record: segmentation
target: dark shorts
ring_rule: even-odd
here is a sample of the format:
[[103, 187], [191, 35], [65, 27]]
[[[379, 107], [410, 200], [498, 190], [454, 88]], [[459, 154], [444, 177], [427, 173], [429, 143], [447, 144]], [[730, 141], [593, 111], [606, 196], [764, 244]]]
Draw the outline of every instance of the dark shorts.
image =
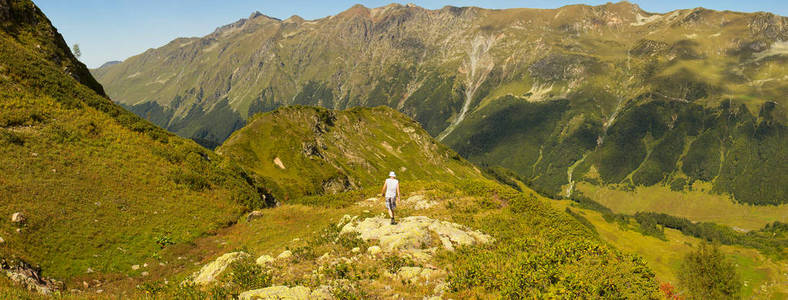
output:
[[396, 207], [396, 197], [386, 197], [385, 202], [386, 208], [390, 210], [394, 210]]

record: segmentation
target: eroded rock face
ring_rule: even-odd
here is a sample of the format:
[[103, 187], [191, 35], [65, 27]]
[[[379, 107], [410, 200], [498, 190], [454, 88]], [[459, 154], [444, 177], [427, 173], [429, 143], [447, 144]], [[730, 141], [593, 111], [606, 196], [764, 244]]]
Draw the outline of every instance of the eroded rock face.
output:
[[271, 299], [292, 300], [321, 299], [332, 299], [331, 294], [324, 288], [320, 288], [313, 290], [303, 286], [288, 287], [286, 286], [274, 286], [270, 287], [244, 292], [239, 295], [239, 300]]
[[193, 281], [195, 284], [199, 284], [203, 285], [212, 282], [232, 263], [238, 260], [245, 258], [250, 257], [250, 255], [244, 252], [230, 252], [232, 253], [227, 253], [221, 256], [214, 261], [202, 267], [199, 272], [195, 273]]
[[390, 219], [382, 217], [368, 218], [362, 221], [348, 223], [342, 229], [342, 233], [358, 232], [363, 240], [377, 240], [384, 251], [389, 252], [397, 250], [425, 249], [430, 247], [437, 241], [433, 241], [433, 234], [437, 236], [441, 246], [452, 251], [456, 245], [470, 245], [478, 243], [487, 243], [493, 241], [491, 237], [478, 231], [471, 230], [461, 225], [454, 223], [432, 219], [424, 216], [411, 216], [399, 220], [397, 225], [390, 225]]

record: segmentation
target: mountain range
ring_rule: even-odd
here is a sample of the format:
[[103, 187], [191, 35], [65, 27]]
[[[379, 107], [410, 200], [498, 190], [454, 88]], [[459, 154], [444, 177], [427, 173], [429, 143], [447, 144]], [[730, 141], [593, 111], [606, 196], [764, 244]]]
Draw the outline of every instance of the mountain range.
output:
[[114, 101], [158, 125], [209, 147], [216, 147], [257, 113], [289, 105], [312, 105], [335, 109], [384, 105], [402, 112], [419, 122], [427, 132], [473, 162], [485, 166], [506, 166], [546, 195], [571, 197], [578, 182], [607, 185], [626, 190], [641, 186], [664, 186], [677, 191], [696, 189], [695, 182], [712, 184], [706, 191], [727, 196], [739, 203], [779, 205], [786, 203], [787, 163], [785, 129], [786, 117], [788, 18], [768, 13], [744, 13], [696, 8], [659, 14], [646, 12], [634, 4], [623, 2], [598, 6], [572, 5], [554, 9], [490, 9], [449, 6], [435, 10], [396, 4], [371, 9], [358, 5], [336, 15], [309, 21], [296, 16], [281, 20], [255, 12], [250, 17], [221, 27], [205, 37], [176, 39], [166, 45], [92, 71]]

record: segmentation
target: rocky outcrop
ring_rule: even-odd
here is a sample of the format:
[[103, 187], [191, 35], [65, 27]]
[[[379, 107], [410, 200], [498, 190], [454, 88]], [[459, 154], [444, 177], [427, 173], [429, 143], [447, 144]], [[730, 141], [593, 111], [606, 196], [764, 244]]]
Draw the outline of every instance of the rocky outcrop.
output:
[[311, 299], [315, 300], [326, 299], [331, 299], [333, 298], [326, 287], [320, 288], [313, 290], [303, 286], [296, 286], [292, 287], [282, 286], [274, 286], [265, 288], [244, 292], [239, 295], [239, 300], [273, 299], [282, 300], [304, 300]]
[[[454, 223], [432, 219], [424, 216], [413, 216], [399, 219], [397, 225], [390, 225], [390, 219], [382, 217], [367, 218], [362, 221], [348, 223], [342, 229], [342, 233], [358, 233], [363, 240], [377, 240], [384, 251], [390, 252], [398, 250], [410, 250], [425, 249], [436, 243], [448, 250], [454, 250], [454, 246], [487, 243], [493, 240], [490, 236], [480, 232], [468, 229], [461, 225]], [[438, 241], [433, 241], [433, 236], [437, 236]]]
[[60, 282], [42, 277], [39, 269], [32, 266], [22, 261], [10, 262], [4, 259], [0, 259], [0, 271], [12, 281], [28, 289], [28, 290], [37, 292], [41, 294], [48, 295], [61, 289], [63, 284]]
[[234, 262], [251, 256], [244, 252], [230, 252], [232, 253], [227, 253], [221, 256], [214, 261], [202, 267], [200, 271], [194, 274], [194, 279], [191, 281], [196, 284], [204, 285], [212, 282]]

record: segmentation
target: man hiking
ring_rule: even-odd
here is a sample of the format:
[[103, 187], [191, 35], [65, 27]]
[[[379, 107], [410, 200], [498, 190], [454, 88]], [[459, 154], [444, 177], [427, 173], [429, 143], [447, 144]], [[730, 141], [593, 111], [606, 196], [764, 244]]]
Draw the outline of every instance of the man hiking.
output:
[[391, 171], [389, 174], [389, 178], [386, 179], [381, 192], [385, 198], [385, 204], [391, 218], [391, 225], [396, 225], [394, 211], [396, 207], [396, 203], [399, 199], [400, 195], [399, 183], [396, 177], [395, 172]]

